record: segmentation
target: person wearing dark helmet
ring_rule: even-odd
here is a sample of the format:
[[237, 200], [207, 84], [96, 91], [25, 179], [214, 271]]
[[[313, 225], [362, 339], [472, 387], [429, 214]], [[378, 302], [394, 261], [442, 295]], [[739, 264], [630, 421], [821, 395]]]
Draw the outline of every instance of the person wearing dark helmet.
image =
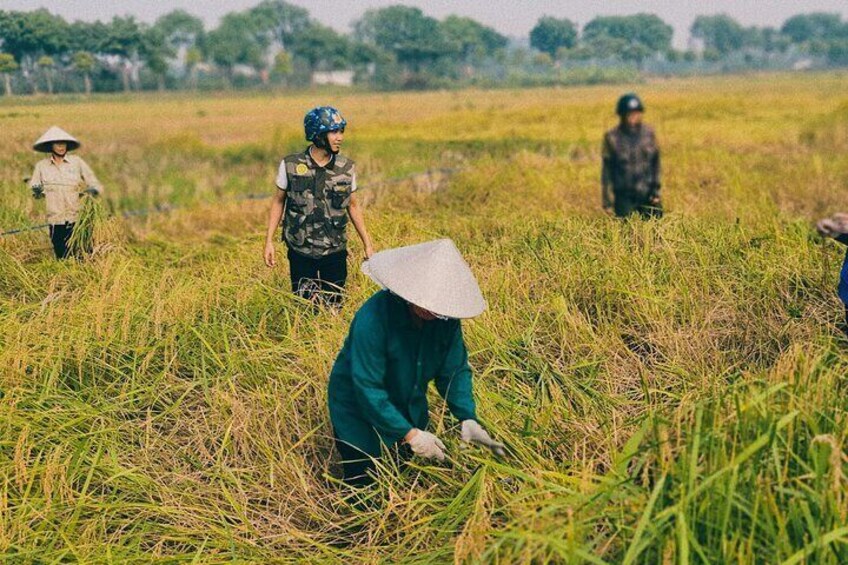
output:
[[363, 243], [366, 259], [373, 254], [373, 247], [365, 225], [362, 209], [354, 195], [357, 189], [355, 163], [339, 153], [343, 140], [347, 122], [334, 107], [316, 107], [305, 115], [304, 124], [306, 139], [312, 143], [303, 151], [285, 157], [280, 164], [276, 182], [277, 190], [271, 207], [264, 252], [264, 261], [269, 268], [276, 265], [274, 237], [282, 219], [283, 239], [287, 246], [292, 289], [295, 294], [313, 302], [321, 300], [333, 306], [340, 304], [347, 276], [347, 224], [350, 219]]
[[660, 194], [661, 183], [660, 176], [660, 152], [654, 130], [642, 122], [645, 109], [643, 102], [635, 93], [627, 93], [619, 99], [616, 108], [616, 112], [620, 120], [618, 125], [605, 134], [603, 143], [602, 192], [602, 207], [608, 213], [614, 212], [617, 217], [626, 217], [637, 212], [641, 218], [661, 217], [663, 212]]

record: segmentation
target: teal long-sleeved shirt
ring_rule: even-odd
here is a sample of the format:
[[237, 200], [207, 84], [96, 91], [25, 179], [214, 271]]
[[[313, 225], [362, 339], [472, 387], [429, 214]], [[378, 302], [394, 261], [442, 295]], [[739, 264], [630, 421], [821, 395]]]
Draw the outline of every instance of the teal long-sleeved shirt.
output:
[[380, 441], [390, 446], [402, 439], [411, 428], [426, 429], [429, 419], [426, 391], [430, 381], [434, 381], [440, 395], [445, 399], [452, 414], [459, 420], [477, 419], [472, 389], [472, 374], [459, 320], [418, 321], [404, 300], [386, 291], [380, 291], [370, 298], [355, 315], [348, 336], [331, 372], [328, 393], [329, 412], [336, 437], [373, 457], [380, 457]]

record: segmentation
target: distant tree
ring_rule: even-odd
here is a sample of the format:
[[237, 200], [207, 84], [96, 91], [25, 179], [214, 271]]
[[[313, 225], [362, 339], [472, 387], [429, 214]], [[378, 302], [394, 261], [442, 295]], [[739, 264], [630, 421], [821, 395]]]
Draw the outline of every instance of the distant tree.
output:
[[198, 77], [197, 76], [197, 67], [203, 60], [203, 56], [201, 50], [197, 47], [189, 47], [186, 52], [186, 67], [189, 77], [189, 85], [193, 90], [197, 88]]
[[450, 15], [441, 22], [440, 26], [447, 42], [453, 44], [452, 50], [458, 53], [460, 58], [467, 63], [488, 56], [492, 56], [497, 50], [502, 49], [508, 44], [508, 39], [494, 30], [470, 18]]
[[351, 63], [351, 45], [347, 37], [341, 35], [331, 28], [318, 24], [314, 24], [292, 36], [290, 51], [291, 55], [305, 62], [311, 73], [319, 69], [335, 70], [349, 67]]
[[596, 51], [585, 44], [579, 42], [576, 46], [570, 49], [562, 48], [557, 52], [556, 59], [580, 61], [587, 61], [597, 56]]
[[[312, 20], [307, 10], [283, 0], [264, 0], [244, 14], [248, 17], [257, 43], [262, 47], [261, 64], [253, 65], [259, 72], [263, 82], [267, 82], [270, 73], [275, 63], [273, 55], [281, 50], [289, 51], [296, 59], [295, 51], [311, 54], [311, 62], [307, 61], [307, 66], [332, 64], [337, 66], [341, 51], [347, 51], [347, 38], [326, 27], [321, 26]], [[325, 44], [332, 53], [323, 58], [314, 53], [317, 44]], [[310, 36], [308, 30], [318, 27], [314, 36]], [[302, 40], [308, 44], [299, 48], [298, 44]], [[346, 59], [346, 54], [341, 57]]]
[[656, 15], [640, 13], [635, 15], [627, 16], [608, 16], [598, 17], [589, 22], [583, 29], [583, 41], [601, 56], [617, 55], [623, 59], [639, 62], [652, 54], [667, 52], [671, 47], [673, 28]]
[[48, 55], [44, 55], [38, 59], [37, 64], [44, 75], [47, 83], [48, 93], [52, 95], [54, 93], [53, 74], [56, 65], [54, 59]]
[[140, 51], [146, 62], [148, 69], [153, 73], [157, 80], [157, 86], [159, 91], [165, 91], [165, 80], [169, 66], [167, 61], [176, 55], [176, 51], [166, 37], [161, 28], [154, 26], [144, 31], [140, 47]]
[[66, 49], [68, 44], [68, 24], [61, 17], [53, 15], [44, 8], [29, 12], [12, 11], [6, 12], [0, 11], [0, 37], [4, 51], [13, 55], [17, 60], [22, 61], [29, 58], [33, 65], [37, 57], [43, 54], [55, 55]]
[[800, 14], [787, 19], [781, 29], [782, 33], [788, 36], [793, 43], [798, 44], [809, 42], [816, 39], [826, 41], [831, 38], [841, 36], [845, 31], [839, 14], [818, 12], [807, 14]]
[[721, 60], [722, 54], [716, 49], [712, 47], [704, 49], [702, 56], [704, 61], [711, 62], [717, 62]]
[[285, 78], [291, 75], [293, 70], [292, 56], [286, 51], [279, 51], [274, 59], [274, 64], [272, 70], [274, 74]]
[[161, 56], [161, 54], [155, 54], [147, 58], [147, 67], [156, 78], [157, 80], [157, 87], [160, 92], [166, 90], [165, 81], [167, 75], [168, 67], [167, 59]]
[[761, 28], [755, 27], [749, 27], [744, 30], [745, 32], [744, 46], [756, 49], [767, 53], [784, 52], [788, 47], [790, 43], [789, 38], [776, 29], [771, 27], [765, 27]]
[[14, 56], [9, 53], [0, 53], [0, 74], [4, 76], [5, 92], [6, 96], [12, 96], [11, 74], [17, 70], [19, 66]]
[[350, 57], [351, 64], [358, 76], [358, 80], [369, 81], [376, 86], [381, 87], [393, 86], [400, 74], [395, 58], [393, 54], [374, 45], [351, 40]]
[[554, 62], [552, 57], [546, 52], [541, 51], [534, 54], [533, 59], [533, 64], [540, 67], [552, 67]]
[[205, 36], [205, 30], [203, 22], [201, 19], [182, 10], [174, 10], [158, 18], [153, 27], [159, 30], [163, 35], [165, 41], [171, 49], [176, 50], [181, 48], [202, 47]]
[[805, 51], [812, 55], [819, 57], [826, 57], [829, 48], [831, 44], [831, 41], [823, 39], [812, 39], [803, 44]]
[[624, 59], [630, 59], [625, 56], [628, 49], [633, 43], [625, 39], [604, 34], [599, 33], [583, 39], [583, 47], [588, 59], [589, 58], [605, 59], [617, 57]]
[[692, 37], [702, 40], [705, 48], [712, 49], [723, 55], [742, 49], [746, 42], [746, 29], [731, 17], [725, 14], [696, 17], [690, 29]]
[[306, 9], [296, 6], [282, 0], [263, 0], [262, 2], [247, 12], [247, 16], [253, 20], [252, 26], [255, 32], [265, 35], [264, 44], [269, 45], [275, 42], [281, 47], [285, 49], [292, 47], [291, 43], [295, 38], [300, 37], [302, 32], [314, 24]]
[[262, 33], [257, 33], [253, 18], [249, 14], [241, 13], [231, 13], [224, 16], [218, 28], [209, 33], [207, 40], [207, 49], [213, 61], [225, 70], [229, 85], [232, 83], [233, 71], [236, 65], [245, 65], [258, 70], [262, 68], [264, 63], [263, 57], [268, 45], [268, 37]]
[[530, 43], [531, 47], [549, 55], [551, 58], [555, 57], [558, 50], [562, 48], [570, 49], [576, 45], [578, 34], [575, 24], [571, 21], [567, 19], [558, 19], [548, 16], [543, 16], [538, 21], [530, 33]]
[[45, 9], [40, 9], [34, 11], [26, 12], [16, 11], [0, 12], [0, 35], [3, 51], [13, 55], [19, 64], [25, 78], [36, 93], [38, 89], [36, 77], [36, 62], [41, 55], [58, 55], [67, 49], [69, 39], [67, 22], [60, 17], [52, 14]]
[[92, 91], [91, 73], [95, 66], [96, 60], [92, 54], [86, 51], [78, 51], [73, 56], [72, 60], [74, 68], [83, 75], [85, 92], [86, 96], [90, 96]]
[[354, 25], [356, 38], [363, 43], [373, 45], [393, 54], [399, 64], [409, 71], [417, 73], [451, 52], [451, 47], [448, 43], [437, 20], [427, 16], [418, 8], [398, 5], [385, 8], [368, 10]]
[[120, 70], [124, 91], [129, 91], [131, 87], [131, 73], [132, 67], [138, 60], [143, 47], [144, 37], [144, 30], [133, 16], [127, 17], [114, 17], [105, 30], [106, 34], [100, 46], [101, 53], [118, 57], [121, 62]]
[[684, 53], [681, 51], [675, 49], [671, 49], [665, 53], [667, 62], [675, 63], [684, 60]]
[[360, 66], [379, 63], [385, 63], [391, 61], [393, 55], [386, 51], [374, 45], [358, 42], [352, 40], [350, 46], [350, 57], [352, 66]]
[[[201, 53], [205, 46], [206, 34], [202, 20], [182, 10], [175, 10], [158, 18], [152, 27], [151, 31], [161, 34], [164, 48], [157, 53], [164, 58], [165, 67], [168, 61], [177, 58], [184, 66], [184, 70], [190, 77], [190, 82], [194, 82], [192, 75], [194, 68], [202, 59], [189, 63], [188, 56], [191, 49]], [[161, 68], [160, 61], [155, 61], [154, 66]]]
[[73, 52], [87, 52], [93, 54], [101, 54], [108, 35], [108, 26], [100, 21], [91, 22], [76, 21], [70, 24], [69, 33], [69, 49]]
[[836, 39], [830, 42], [827, 53], [827, 57], [830, 63], [837, 65], [845, 66], [848, 65], [848, 37]]

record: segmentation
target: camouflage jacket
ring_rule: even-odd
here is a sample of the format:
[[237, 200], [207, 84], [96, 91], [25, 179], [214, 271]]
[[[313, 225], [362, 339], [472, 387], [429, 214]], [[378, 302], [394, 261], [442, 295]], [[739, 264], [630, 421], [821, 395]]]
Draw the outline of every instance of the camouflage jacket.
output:
[[660, 179], [660, 153], [654, 130], [644, 124], [636, 132], [629, 132], [620, 125], [605, 133], [603, 147], [602, 198], [604, 207], [610, 207], [615, 194], [623, 194], [633, 197], [648, 199], [659, 196], [661, 184]]
[[308, 257], [318, 258], [346, 249], [347, 241], [346, 227], [348, 222], [348, 212], [351, 196], [355, 189], [355, 163], [342, 155], [336, 155], [326, 167], [317, 166], [307, 151], [287, 156], [284, 160], [286, 183], [285, 213], [283, 219], [283, 239], [292, 250]]

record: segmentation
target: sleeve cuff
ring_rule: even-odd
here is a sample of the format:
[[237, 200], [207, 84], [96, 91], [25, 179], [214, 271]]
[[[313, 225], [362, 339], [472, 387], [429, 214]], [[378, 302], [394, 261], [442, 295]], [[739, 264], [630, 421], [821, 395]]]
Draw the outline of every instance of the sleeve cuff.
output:
[[387, 445], [391, 446], [402, 442], [407, 434], [415, 426], [410, 426], [404, 431], [393, 434], [389, 433], [381, 433], [382, 436]]
[[476, 414], [476, 410], [461, 410], [456, 412], [452, 412], [453, 416], [460, 422], [467, 420], [477, 420]]

